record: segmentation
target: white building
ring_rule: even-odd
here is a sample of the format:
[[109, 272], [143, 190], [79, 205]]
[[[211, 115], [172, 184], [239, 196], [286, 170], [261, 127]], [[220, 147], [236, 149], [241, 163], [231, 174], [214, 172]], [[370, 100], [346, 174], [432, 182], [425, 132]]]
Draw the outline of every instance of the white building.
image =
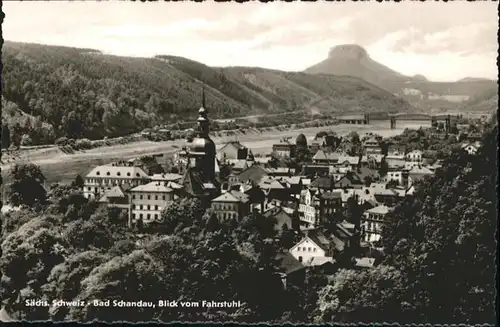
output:
[[141, 220], [145, 223], [148, 223], [153, 221], [159, 219], [163, 210], [173, 203], [175, 199], [174, 190], [164, 185], [160, 182], [150, 182], [150, 183], [132, 188], [129, 192], [131, 201], [130, 218], [132, 223]]
[[312, 231], [288, 251], [296, 259], [304, 265], [309, 266], [321, 265], [327, 262], [333, 262], [333, 258], [329, 250], [330, 246], [330, 242], [322, 233], [312, 232]]
[[84, 183], [83, 193], [86, 198], [91, 199], [99, 198], [115, 186], [120, 186], [127, 185], [133, 187], [149, 182], [149, 176], [141, 168], [133, 166], [121, 166], [113, 164], [98, 166], [93, 169], [85, 176]]
[[422, 160], [422, 158], [423, 152], [419, 150], [414, 150], [406, 154], [406, 160], [412, 162], [421, 162]]
[[361, 224], [364, 237], [364, 241], [369, 242], [376, 242], [380, 240], [381, 236], [382, 227], [386, 221], [385, 217], [390, 211], [392, 209], [384, 205], [381, 205], [374, 208], [365, 211], [361, 220]]

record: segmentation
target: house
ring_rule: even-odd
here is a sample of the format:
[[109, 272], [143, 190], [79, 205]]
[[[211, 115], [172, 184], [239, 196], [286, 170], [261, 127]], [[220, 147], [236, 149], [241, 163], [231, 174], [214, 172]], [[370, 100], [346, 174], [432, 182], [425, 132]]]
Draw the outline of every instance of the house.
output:
[[302, 165], [302, 170], [300, 174], [302, 176], [310, 177], [317, 176], [321, 176], [328, 175], [332, 169], [328, 166], [322, 165]]
[[373, 153], [370, 154], [362, 156], [361, 160], [361, 164], [362, 166], [366, 166], [373, 169], [377, 169], [380, 168], [381, 163], [385, 156], [381, 154]]
[[363, 237], [364, 241], [369, 242], [377, 242], [380, 240], [382, 228], [386, 220], [386, 215], [390, 212], [391, 208], [385, 205], [381, 205], [374, 208], [365, 211], [361, 219], [361, 224]]
[[335, 182], [335, 188], [343, 189], [344, 188], [360, 188], [365, 183], [361, 179], [356, 173], [350, 172], [346, 174], [341, 178], [341, 179]]
[[294, 158], [295, 156], [296, 148], [296, 144], [292, 143], [287, 139], [282, 139], [280, 143], [276, 144], [273, 145], [273, 152], [277, 154], [278, 156], [288, 158]]
[[251, 213], [250, 207], [250, 203], [249, 198], [246, 194], [236, 191], [229, 191], [223, 193], [219, 196], [211, 201], [211, 208], [214, 212], [219, 221], [224, 221], [228, 220], [233, 219], [239, 220]]
[[112, 188], [103, 195], [97, 202], [109, 208], [117, 208], [128, 213], [130, 208], [129, 197], [130, 196], [126, 193], [130, 186], [126, 185], [117, 185]]
[[219, 161], [223, 162], [230, 159], [237, 160], [245, 160], [248, 155], [248, 148], [243, 145], [238, 141], [230, 141], [224, 145], [219, 149], [217, 153], [217, 157]]
[[430, 169], [424, 166], [420, 166], [416, 167], [412, 167], [409, 171], [409, 177], [412, 183], [420, 180], [426, 177], [426, 176], [430, 176], [434, 174], [434, 172]]
[[294, 225], [294, 218], [281, 207], [275, 207], [263, 213], [263, 216], [267, 218], [272, 218], [276, 219], [276, 224], [274, 225], [274, 229], [279, 236], [283, 231], [284, 229], [291, 230], [299, 227]]
[[232, 172], [240, 172], [246, 169], [250, 166], [247, 161], [246, 159], [226, 159], [225, 161], [231, 169]]
[[390, 168], [386, 175], [381, 180], [387, 183], [389, 182], [393, 182], [401, 186], [408, 186], [409, 184], [409, 171], [404, 169], [397, 168], [393, 169]]
[[319, 165], [317, 164], [325, 165], [334, 164], [338, 162], [339, 158], [339, 154], [335, 152], [326, 152], [323, 150], [318, 150], [314, 156], [312, 157], [313, 163]]
[[394, 169], [403, 168], [406, 166], [407, 162], [403, 157], [399, 158], [386, 158], [385, 160], [389, 169]]
[[356, 156], [339, 155], [338, 157], [337, 166], [340, 166], [349, 167], [353, 169], [357, 168], [360, 162], [360, 157]]
[[323, 191], [333, 190], [335, 186], [335, 180], [333, 176], [331, 175], [322, 175], [324, 176], [319, 176], [313, 179], [309, 186], [310, 189], [317, 189]]
[[149, 223], [160, 218], [162, 211], [172, 204], [175, 199], [174, 190], [166, 186], [161, 182], [156, 181], [146, 184], [137, 186], [129, 190], [131, 200], [129, 220], [130, 225], [132, 225], [140, 219], [143, 223]]
[[337, 191], [334, 192], [330, 191], [323, 192], [309, 189], [303, 191], [301, 195], [299, 206], [300, 220], [311, 226], [316, 227], [323, 223], [327, 216], [332, 215], [342, 208], [342, 201], [341, 192]]
[[290, 254], [301, 263], [306, 266], [312, 266], [321, 265], [327, 262], [332, 262], [333, 260], [332, 242], [329, 240], [319, 231], [312, 230], [307, 232], [306, 236], [289, 250]]
[[387, 157], [404, 158], [405, 150], [404, 146], [392, 144], [388, 146], [387, 153]]
[[466, 143], [462, 144], [461, 148], [470, 155], [476, 155], [477, 153], [477, 152], [481, 146], [481, 143], [479, 142], [475, 142], [473, 143]]
[[114, 186], [127, 184], [133, 187], [149, 182], [150, 178], [143, 169], [133, 166], [125, 166], [114, 164], [98, 166], [91, 170], [85, 177], [83, 191], [84, 196], [88, 199], [93, 199], [98, 198], [108, 191], [112, 189]]
[[263, 178], [269, 175], [267, 170], [257, 165], [253, 165], [242, 171], [238, 174], [237, 175], [239, 181], [243, 183], [250, 181], [255, 184], [259, 184]]
[[407, 161], [414, 162], [421, 162], [423, 158], [423, 156], [422, 158], [423, 152], [419, 150], [414, 150], [409, 152], [408, 152], [405, 157]]
[[382, 151], [379, 142], [375, 137], [371, 137], [363, 141], [363, 145], [366, 154], [373, 154], [371, 153], [380, 154]]
[[403, 198], [408, 194], [411, 194], [413, 189], [412, 186], [408, 189], [404, 188], [387, 188], [386, 183], [372, 183], [370, 186], [370, 190], [374, 195], [377, 202], [390, 206], [394, 205], [396, 203]]

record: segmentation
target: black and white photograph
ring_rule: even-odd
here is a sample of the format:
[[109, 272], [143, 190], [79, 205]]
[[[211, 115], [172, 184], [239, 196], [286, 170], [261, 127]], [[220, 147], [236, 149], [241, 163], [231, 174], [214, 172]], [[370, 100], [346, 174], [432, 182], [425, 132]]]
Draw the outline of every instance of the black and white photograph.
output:
[[218, 2], [200, 1], [4, 1], [2, 26], [0, 278], [0, 324], [19, 321], [131, 323], [201, 322], [251, 324], [487, 324], [496, 324], [498, 100], [498, 3], [455, 1]]

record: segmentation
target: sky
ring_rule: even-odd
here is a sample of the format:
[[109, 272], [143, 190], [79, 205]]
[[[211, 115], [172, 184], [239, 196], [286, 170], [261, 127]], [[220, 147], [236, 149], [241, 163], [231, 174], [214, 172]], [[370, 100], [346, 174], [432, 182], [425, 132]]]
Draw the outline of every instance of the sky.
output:
[[4, 14], [3, 35], [4, 40], [97, 49], [109, 54], [124, 56], [149, 57], [162, 54], [180, 56], [201, 62], [210, 66], [252, 66], [291, 71], [300, 71], [325, 59], [333, 46], [343, 44], [359, 44], [367, 50], [371, 58], [405, 75], [421, 74], [433, 81], [453, 81], [466, 77], [480, 77], [497, 79], [497, 31], [498, 25], [497, 4], [491, 1], [475, 2], [353, 2], [298, 2], [250, 3], [179, 2], [64, 1], [3, 1]]

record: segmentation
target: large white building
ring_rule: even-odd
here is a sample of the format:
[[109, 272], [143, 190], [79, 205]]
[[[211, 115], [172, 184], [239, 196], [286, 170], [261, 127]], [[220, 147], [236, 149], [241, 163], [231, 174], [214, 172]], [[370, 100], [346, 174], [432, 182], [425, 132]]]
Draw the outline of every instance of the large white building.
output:
[[124, 166], [113, 164], [98, 166], [93, 169], [85, 176], [84, 183], [83, 193], [86, 198], [91, 199], [99, 198], [115, 186], [123, 186], [127, 185], [133, 187], [149, 182], [149, 176], [141, 168], [133, 166]]
[[160, 218], [161, 212], [171, 204], [172, 204], [175, 198], [174, 194], [174, 190], [157, 181], [154, 181], [147, 184], [137, 186], [129, 190], [131, 203], [130, 210], [130, 220], [132, 224], [140, 220], [144, 223], [149, 223]]
[[364, 212], [361, 222], [361, 224], [364, 236], [364, 241], [369, 242], [376, 242], [380, 240], [382, 228], [386, 220], [385, 217], [391, 209], [387, 206], [381, 205], [374, 208], [368, 210]]

